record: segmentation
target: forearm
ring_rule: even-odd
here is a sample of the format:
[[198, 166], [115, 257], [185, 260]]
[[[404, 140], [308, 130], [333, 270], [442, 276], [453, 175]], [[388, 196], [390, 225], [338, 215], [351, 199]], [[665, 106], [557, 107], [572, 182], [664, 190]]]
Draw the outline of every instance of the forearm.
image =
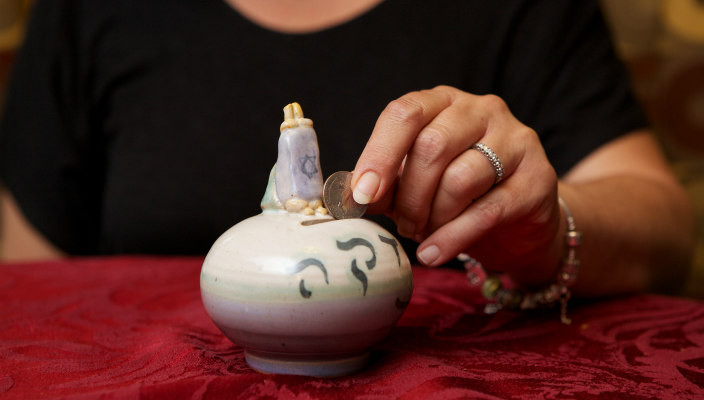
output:
[[574, 183], [560, 182], [559, 194], [569, 206], [584, 238], [578, 252], [581, 265], [578, 279], [573, 290], [574, 294], [593, 296], [646, 290], [671, 291], [680, 287], [687, 275], [694, 238], [694, 220], [691, 206], [683, 189], [676, 183], [630, 175], [617, 175], [588, 182]]

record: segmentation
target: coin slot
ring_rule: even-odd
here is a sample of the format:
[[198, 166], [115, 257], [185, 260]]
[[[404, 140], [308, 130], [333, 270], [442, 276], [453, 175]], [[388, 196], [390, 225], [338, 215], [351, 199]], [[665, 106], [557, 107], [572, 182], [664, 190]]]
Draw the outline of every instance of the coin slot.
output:
[[324, 219], [319, 219], [302, 221], [301, 224], [301, 225], [305, 226], [309, 226], [318, 224], [326, 222], [335, 221], [335, 219], [331, 218], [328, 218]]

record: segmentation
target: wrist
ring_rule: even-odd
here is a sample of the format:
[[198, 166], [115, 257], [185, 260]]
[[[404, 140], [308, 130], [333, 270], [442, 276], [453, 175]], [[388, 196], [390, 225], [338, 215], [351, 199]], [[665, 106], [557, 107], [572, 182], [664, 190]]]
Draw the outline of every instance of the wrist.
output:
[[561, 261], [565, 255], [565, 233], [567, 230], [567, 224], [565, 212], [559, 203], [558, 196], [556, 193], [552, 212], [554, 215], [551, 219], [552, 223], [550, 228], [546, 230], [545, 242], [541, 246], [537, 246], [534, 252], [523, 259], [526, 263], [524, 267], [514, 269], [506, 273], [510, 277], [511, 281], [520, 287], [530, 290], [536, 290], [544, 287], [554, 282], [559, 272]]
[[[525, 291], [518, 289], [504, 289], [498, 276], [487, 276], [482, 286], [482, 293], [484, 297], [495, 302], [492, 306], [498, 309], [505, 307], [526, 310], [559, 304], [561, 321], [566, 324], [570, 324], [571, 320], [567, 317], [566, 307], [571, 295], [571, 288], [576, 280], [580, 264], [577, 255], [577, 249], [581, 244], [582, 235], [577, 226], [570, 210], [564, 201], [558, 197], [560, 212], [561, 238], [563, 255], [553, 279], [550, 284], [537, 291]], [[468, 270], [468, 278], [471, 271], [476, 265], [471, 263], [471, 259], [465, 261], [465, 266]]]
[[576, 223], [571, 211], [562, 198], [558, 197], [559, 205], [560, 203], [561, 212], [564, 216], [564, 220], [566, 227], [563, 231], [562, 239], [564, 255], [560, 263], [557, 279], [559, 284], [562, 284], [569, 288], [573, 286], [576, 280], [579, 271], [580, 263], [577, 253], [577, 249], [581, 246], [582, 240], [582, 232], [577, 229]]

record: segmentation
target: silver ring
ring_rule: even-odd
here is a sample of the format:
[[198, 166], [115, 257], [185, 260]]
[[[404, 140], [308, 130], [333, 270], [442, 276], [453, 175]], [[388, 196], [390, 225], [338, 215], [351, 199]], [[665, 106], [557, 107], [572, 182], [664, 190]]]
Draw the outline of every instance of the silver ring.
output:
[[471, 146], [471, 150], [472, 149], [476, 150], [487, 158], [493, 167], [495, 171], [495, 180], [494, 184], [498, 183], [503, 179], [504, 175], [504, 170], [503, 165], [496, 153], [483, 143], [479, 142]]

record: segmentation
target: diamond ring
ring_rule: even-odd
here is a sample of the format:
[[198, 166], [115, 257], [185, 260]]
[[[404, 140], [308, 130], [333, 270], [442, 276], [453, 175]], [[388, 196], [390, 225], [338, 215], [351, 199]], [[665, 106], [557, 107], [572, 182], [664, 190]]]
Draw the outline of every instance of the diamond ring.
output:
[[476, 150], [486, 157], [489, 161], [494, 169], [495, 173], [495, 180], [494, 184], [498, 183], [503, 179], [504, 175], [504, 170], [503, 165], [501, 161], [497, 155], [493, 150], [483, 143], [478, 142], [470, 147], [475, 150]]

